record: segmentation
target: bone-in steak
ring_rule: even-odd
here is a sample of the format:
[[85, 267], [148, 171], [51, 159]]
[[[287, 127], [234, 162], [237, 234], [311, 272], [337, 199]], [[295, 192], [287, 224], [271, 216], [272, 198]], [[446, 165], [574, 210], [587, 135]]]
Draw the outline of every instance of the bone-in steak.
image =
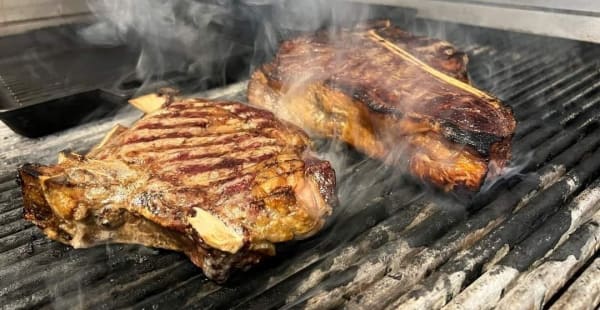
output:
[[335, 175], [329, 163], [311, 156], [306, 135], [295, 126], [275, 119], [272, 113], [235, 102], [210, 102], [199, 98], [176, 101], [143, 117], [130, 128], [117, 127], [96, 147], [84, 156], [71, 153], [61, 153], [58, 165], [48, 166], [27, 164], [19, 169], [24, 198], [25, 218], [42, 228], [48, 237], [78, 248], [109, 242], [135, 243], [184, 252], [209, 277], [218, 281], [225, 280], [232, 268], [245, 268], [257, 262], [266, 255], [275, 255], [275, 243], [311, 236], [321, 228], [335, 201]]
[[280, 117], [298, 125], [314, 134], [341, 139], [367, 154], [398, 166], [407, 167], [411, 174], [448, 191], [463, 188], [473, 191], [478, 189], [487, 176], [495, 176], [510, 158], [510, 143], [516, 124], [510, 109], [495, 98], [468, 84], [466, 55], [444, 41], [412, 35], [386, 23], [361, 28], [323, 31], [311, 35], [305, 35], [283, 42], [274, 60], [255, 71], [249, 84], [248, 95], [250, 103], [267, 108]]

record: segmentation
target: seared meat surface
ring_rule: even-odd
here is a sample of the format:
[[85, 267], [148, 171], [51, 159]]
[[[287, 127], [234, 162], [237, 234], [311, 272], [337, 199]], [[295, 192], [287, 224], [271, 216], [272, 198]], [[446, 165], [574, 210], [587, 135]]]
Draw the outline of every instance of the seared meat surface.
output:
[[200, 99], [177, 100], [146, 115], [130, 128], [116, 127], [101, 143], [84, 156], [71, 153], [61, 153], [58, 165], [46, 166], [28, 163], [19, 169], [24, 198], [25, 218], [42, 228], [49, 238], [80, 248], [110, 242], [134, 243], [184, 252], [209, 277], [218, 281], [225, 281], [232, 268], [247, 268], [265, 256], [275, 254], [275, 243], [311, 236], [322, 227], [335, 202], [335, 175], [329, 163], [313, 157], [310, 153], [307, 136], [296, 126], [278, 121], [272, 113], [235, 102], [212, 102]]
[[280, 117], [298, 125], [316, 135], [339, 138], [367, 154], [391, 164], [407, 168], [411, 174], [447, 191], [463, 188], [476, 192], [487, 176], [495, 176], [510, 158], [510, 143], [516, 124], [511, 110], [495, 98], [468, 84], [466, 55], [445, 41], [414, 36], [386, 23], [363, 28], [324, 31], [283, 42], [274, 60], [253, 73], [248, 90], [249, 102], [267, 108]]

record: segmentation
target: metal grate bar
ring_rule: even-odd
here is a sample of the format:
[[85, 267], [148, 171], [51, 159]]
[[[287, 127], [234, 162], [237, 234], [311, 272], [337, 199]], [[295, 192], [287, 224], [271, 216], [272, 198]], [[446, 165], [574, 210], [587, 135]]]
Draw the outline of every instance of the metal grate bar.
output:
[[[535, 228], [544, 222], [538, 219], [546, 217], [570, 197], [584, 186], [600, 167], [600, 162], [592, 157], [588, 157], [578, 165], [574, 169], [551, 186], [541, 194], [535, 196], [527, 206], [520, 210], [505, 223], [470, 248], [459, 253], [421, 283], [398, 299], [391, 307], [400, 304], [404, 306], [422, 307], [427, 308], [440, 306], [459, 292], [462, 287], [469, 284], [475, 273], [479, 271], [483, 264], [488, 263], [498, 252], [502, 250], [504, 245], [512, 246], [530, 232], [530, 227]], [[595, 152], [592, 156], [600, 156], [600, 150]], [[450, 283], [444, 287], [440, 287], [441, 282]]]
[[600, 304], [600, 284], [597, 280], [600, 276], [600, 258], [597, 257], [590, 266], [587, 267], [583, 273], [569, 288], [560, 298], [557, 302], [552, 305], [551, 310], [568, 310], [583, 309], [587, 307], [598, 307]]
[[[544, 187], [549, 175], [558, 174], [553, 165], [546, 165], [539, 174], [533, 174], [523, 182], [509, 190], [485, 208], [484, 212], [476, 214], [449, 234], [438, 237], [436, 242], [422, 253], [418, 253], [407, 262], [403, 261], [410, 253], [426, 243], [413, 242], [413, 238], [420, 238], [424, 235], [435, 235], [439, 219], [423, 221], [421, 230], [409, 234], [399, 241], [400, 244], [388, 243], [386, 247], [394, 249], [405, 247], [403, 251], [392, 253], [389, 261], [384, 264], [383, 269], [379, 271], [380, 276], [375, 279], [383, 277], [382, 272], [392, 274], [385, 277], [384, 281], [397, 282], [397, 279], [402, 279], [402, 282], [387, 286], [396, 294], [395, 290], [407, 289], [411, 283], [405, 281], [414, 281], [423, 276], [436, 265], [444, 261], [452, 252], [464, 247], [469, 243], [479, 238], [509, 215], [518, 204], [523, 202], [521, 197], [527, 197], [539, 189]], [[335, 306], [343, 301], [343, 296], [350, 296], [357, 293], [366, 285], [371, 283], [356, 275], [357, 280], [344, 287], [340, 286], [333, 290], [314, 297], [314, 304]], [[367, 290], [363, 296], [372, 296], [374, 300], [389, 301], [393, 294], [378, 285], [373, 291]], [[600, 138], [590, 134], [588, 140], [584, 140], [570, 148], [579, 150], [592, 140], [596, 140], [594, 146], [600, 145]], [[385, 248], [380, 251], [373, 251], [362, 261], [375, 260], [385, 253]], [[408, 274], [395, 276], [399, 271], [401, 266], [417, 266], [419, 270], [407, 270]], [[364, 273], [367, 278], [378, 273], [373, 267], [364, 267]], [[588, 150], [584, 150], [579, 156], [572, 154], [575, 160], [570, 160], [571, 166]], [[571, 155], [570, 151], [564, 151], [564, 157]], [[453, 214], [443, 214], [444, 219]], [[407, 245], [416, 243], [417, 247]], [[366, 265], [358, 263], [359, 268]], [[556, 161], [563, 162], [562, 157]], [[459, 227], [469, 227], [463, 230]], [[311, 303], [310, 299], [307, 304]]]
[[495, 304], [498, 300], [514, 281], [537, 260], [541, 258], [555, 247], [561, 244], [581, 225], [588, 221], [592, 215], [600, 210], [600, 181], [596, 181], [567, 206], [551, 216], [543, 226], [515, 247], [497, 263], [491, 267], [451, 302], [446, 308], [454, 310], [458, 307], [477, 308]]
[[[522, 280], [517, 283], [497, 304], [496, 309], [510, 309], [543, 306], [567, 281], [589, 259], [600, 249], [600, 212], [594, 215], [592, 221], [582, 226], [575, 234], [548, 257], [538, 266], [522, 277]], [[571, 254], [574, 252], [580, 253], [576, 257]], [[537, 294], [541, 289], [545, 293]]]
[[[474, 73], [471, 77], [478, 82], [480, 87], [487, 89], [497, 94], [503, 94], [493, 87], [521, 77], [524, 75], [530, 75], [540, 69], [547, 69], [562, 64], [562, 61], [568, 61], [570, 58], [566, 50], [560, 49], [556, 54], [550, 55], [542, 53], [526, 53], [527, 56], [516, 61], [512, 61], [511, 65], [501, 64], [496, 67], [492, 66], [487, 71], [485, 75]], [[515, 52], [509, 52], [507, 55], [515, 57]], [[557, 55], [562, 55], [559, 57], [555, 56]]]

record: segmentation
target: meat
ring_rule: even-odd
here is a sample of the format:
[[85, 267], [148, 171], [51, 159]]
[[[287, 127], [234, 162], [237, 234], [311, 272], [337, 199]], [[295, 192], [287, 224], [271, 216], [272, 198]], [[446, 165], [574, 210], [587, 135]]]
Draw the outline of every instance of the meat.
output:
[[223, 282], [234, 267], [244, 269], [275, 253], [275, 243], [310, 237], [323, 226], [335, 203], [335, 174], [329, 163], [311, 155], [306, 134], [293, 125], [277, 120], [272, 113], [235, 102], [210, 102], [199, 98], [175, 101], [143, 117], [130, 128], [116, 126], [103, 141], [85, 156], [67, 152], [60, 153], [58, 165], [25, 164], [19, 171], [24, 200], [24, 217], [39, 226], [49, 238], [80, 248], [111, 242], [132, 243], [184, 252], [208, 277]]
[[312, 35], [305, 35], [283, 42], [274, 60], [254, 72], [248, 87], [249, 102], [272, 111], [279, 117], [301, 126], [311, 134], [341, 139], [359, 150], [388, 164], [404, 167], [413, 175], [446, 191], [457, 190], [477, 191], [487, 177], [495, 177], [510, 159], [511, 140], [516, 124], [511, 109], [492, 96], [471, 86], [467, 76], [467, 57], [447, 42], [429, 38], [414, 36], [391, 25], [387, 21], [362, 28], [322, 31]]

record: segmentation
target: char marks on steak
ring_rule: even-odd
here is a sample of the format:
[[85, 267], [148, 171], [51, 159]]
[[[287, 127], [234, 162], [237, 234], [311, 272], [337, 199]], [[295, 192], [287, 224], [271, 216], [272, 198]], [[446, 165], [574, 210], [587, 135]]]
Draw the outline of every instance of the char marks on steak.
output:
[[335, 202], [335, 175], [329, 163], [311, 156], [306, 135], [296, 126], [278, 121], [272, 113], [235, 102], [211, 102], [199, 98], [174, 101], [167, 106], [146, 115], [130, 128], [116, 126], [101, 143], [84, 156], [71, 153], [60, 153], [58, 165], [46, 166], [28, 163], [19, 169], [24, 199], [25, 217], [43, 229], [46, 236], [77, 248], [112, 242], [135, 243], [183, 252], [212, 279], [224, 282], [233, 267], [245, 269], [267, 255], [275, 255], [275, 243], [307, 237], [321, 229]]
[[468, 84], [467, 69], [467, 56], [445, 41], [411, 35], [385, 22], [370, 27], [319, 32], [313, 35], [305, 35], [283, 42], [274, 60], [254, 72], [248, 87], [249, 102], [267, 108], [280, 117], [298, 125], [314, 134], [341, 139], [365, 153], [391, 164], [407, 168], [411, 174], [447, 191], [462, 188], [476, 192], [487, 176], [497, 175], [510, 158], [510, 146], [516, 123], [511, 110], [495, 98]]

